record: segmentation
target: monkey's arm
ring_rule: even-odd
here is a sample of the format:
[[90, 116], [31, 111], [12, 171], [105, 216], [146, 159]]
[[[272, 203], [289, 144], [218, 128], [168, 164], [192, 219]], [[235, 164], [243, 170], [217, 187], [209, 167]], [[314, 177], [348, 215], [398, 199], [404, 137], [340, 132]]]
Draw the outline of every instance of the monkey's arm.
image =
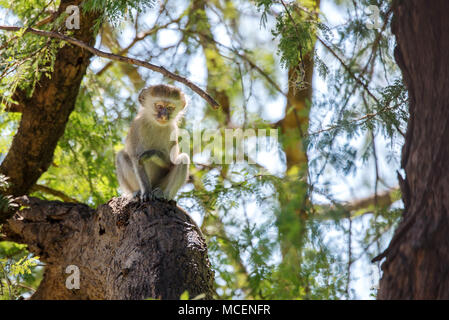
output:
[[152, 197], [152, 188], [151, 183], [145, 170], [143, 165], [142, 165], [137, 157], [131, 157], [131, 160], [133, 167], [134, 172], [140, 187], [140, 194], [136, 194], [135, 196], [139, 196], [141, 201], [147, 201], [151, 199]]
[[145, 161], [149, 160], [156, 164], [157, 165], [162, 168], [168, 169], [170, 166], [169, 162], [167, 161], [165, 156], [164, 153], [159, 150], [155, 149], [151, 149], [145, 151], [140, 154], [138, 159], [140, 166], [141, 164], [142, 166]]

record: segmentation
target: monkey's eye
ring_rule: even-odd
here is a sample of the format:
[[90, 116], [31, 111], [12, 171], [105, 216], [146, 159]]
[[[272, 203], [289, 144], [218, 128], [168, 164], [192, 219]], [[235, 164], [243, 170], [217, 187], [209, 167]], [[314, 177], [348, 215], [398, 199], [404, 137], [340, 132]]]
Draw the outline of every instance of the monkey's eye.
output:
[[160, 104], [156, 104], [155, 106], [158, 111], [160, 111], [163, 107], [164, 106]]
[[175, 108], [172, 106], [168, 106], [167, 108], [169, 112], [172, 112]]

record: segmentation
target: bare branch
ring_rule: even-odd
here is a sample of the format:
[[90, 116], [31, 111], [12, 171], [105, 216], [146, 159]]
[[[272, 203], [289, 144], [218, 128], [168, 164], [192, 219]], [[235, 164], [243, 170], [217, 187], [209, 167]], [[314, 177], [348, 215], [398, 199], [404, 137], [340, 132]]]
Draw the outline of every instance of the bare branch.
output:
[[[357, 199], [346, 203], [337, 201], [332, 199], [328, 198], [332, 204], [330, 205], [319, 205], [320, 211], [325, 212], [328, 210], [337, 209], [342, 210], [347, 213], [349, 217], [354, 218], [366, 214], [374, 212], [374, 208], [386, 208], [391, 206], [395, 202], [400, 199], [399, 192], [399, 187], [395, 187], [380, 193], [371, 195], [365, 198]], [[325, 219], [329, 217], [326, 213], [320, 218]], [[314, 191], [322, 194], [318, 189]]]
[[36, 27], [40, 27], [41, 26], [49, 23], [54, 21], [59, 15], [59, 12], [50, 10], [48, 16], [42, 20], [41, 20], [35, 24]]
[[[116, 54], [121, 55], [127, 54], [134, 45], [143, 40], [147, 37], [153, 34], [162, 29], [166, 28], [171, 24], [179, 22], [180, 18], [173, 20], [163, 25], [153, 27], [153, 28], [144, 32], [137, 32], [136, 35], [129, 45], [122, 49]], [[106, 70], [112, 66], [113, 62], [112, 61], [108, 63], [100, 70], [95, 74], [99, 76], [103, 74]]]
[[399, 188], [393, 188], [391, 189], [379, 194], [372, 195], [366, 198], [360, 199], [352, 202], [344, 207], [349, 211], [356, 211], [366, 209], [373, 206], [384, 207], [390, 206], [395, 200], [394, 193], [397, 193], [399, 190]]
[[65, 202], [76, 203], [80, 203], [77, 200], [68, 196], [64, 193], [58, 190], [53, 189], [44, 185], [37, 184], [31, 188], [31, 191], [39, 191], [48, 194], [52, 195], [59, 198]]

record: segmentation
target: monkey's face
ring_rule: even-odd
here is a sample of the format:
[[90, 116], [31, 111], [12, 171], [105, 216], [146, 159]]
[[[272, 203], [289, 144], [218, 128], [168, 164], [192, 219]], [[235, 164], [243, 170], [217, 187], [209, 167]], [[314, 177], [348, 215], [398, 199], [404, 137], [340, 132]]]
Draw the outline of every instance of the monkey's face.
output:
[[138, 99], [143, 109], [146, 116], [155, 123], [161, 126], [165, 126], [177, 121], [181, 117], [186, 106], [186, 100], [182, 91], [175, 87], [167, 85], [156, 85], [143, 89], [141, 92]]
[[177, 114], [177, 110], [176, 106], [173, 102], [161, 100], [160, 101], [156, 101], [153, 106], [154, 110], [154, 119], [161, 125], [165, 125], [175, 118]]

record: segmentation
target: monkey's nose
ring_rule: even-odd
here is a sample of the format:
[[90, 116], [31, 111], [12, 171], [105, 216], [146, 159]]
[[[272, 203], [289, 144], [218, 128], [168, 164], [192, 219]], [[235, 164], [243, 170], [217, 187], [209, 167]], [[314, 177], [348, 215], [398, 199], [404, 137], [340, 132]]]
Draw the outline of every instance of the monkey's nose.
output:
[[159, 121], [164, 122], [168, 121], [169, 117], [169, 112], [168, 114], [167, 110], [160, 110], [158, 113], [157, 117]]

